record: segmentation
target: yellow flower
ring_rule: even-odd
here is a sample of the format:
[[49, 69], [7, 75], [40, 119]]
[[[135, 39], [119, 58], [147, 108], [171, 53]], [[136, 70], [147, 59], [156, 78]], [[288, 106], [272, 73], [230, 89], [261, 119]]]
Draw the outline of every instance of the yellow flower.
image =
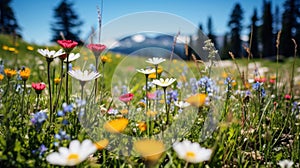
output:
[[205, 102], [207, 95], [205, 94], [200, 93], [193, 95], [186, 99], [186, 103], [187, 102], [194, 106], [199, 107], [204, 105], [205, 103]]
[[55, 85], [58, 85], [60, 83], [61, 79], [62, 78], [55, 78], [54, 81]]
[[152, 139], [142, 139], [144, 140], [139, 140], [135, 142], [134, 143], [134, 148], [145, 160], [153, 162], [157, 161], [161, 156], [165, 149], [165, 148], [164, 144], [160, 141], [159, 141]]
[[123, 109], [119, 111], [121, 112], [120, 113], [124, 115], [128, 114], [128, 110], [127, 109]]
[[147, 128], [147, 126], [145, 122], [141, 121], [142, 122], [138, 122], [138, 127], [141, 132], [145, 131]]
[[20, 75], [23, 81], [24, 80], [25, 81], [29, 78], [31, 71], [29, 68], [26, 68], [20, 71]]
[[8, 50], [9, 51], [13, 52], [17, 50], [16, 49], [12, 47], [9, 47]]
[[144, 108], [146, 105], [144, 102], [138, 102], [138, 104], [139, 106]]
[[0, 76], [0, 81], [2, 81], [4, 77], [1, 73]]
[[8, 78], [10, 78], [14, 76], [15, 74], [16, 76], [16, 70], [6, 68], [5, 70], [4, 68], [4, 72]]
[[34, 47], [30, 46], [27, 46], [27, 50], [32, 51], [34, 50]]
[[228, 76], [229, 75], [225, 72], [223, 72], [222, 75], [223, 78], [227, 78]]
[[3, 50], [7, 51], [9, 48], [8, 46], [4, 45], [2, 47]]
[[108, 57], [106, 56], [101, 56], [101, 58], [100, 58], [102, 62], [102, 63], [106, 63], [108, 61]]
[[127, 126], [129, 121], [127, 120], [129, 119], [123, 118], [118, 118], [120, 119], [116, 119], [106, 122], [104, 125], [104, 129], [107, 131], [111, 133], [120, 133], [124, 131], [124, 130]]
[[146, 112], [146, 115], [150, 117], [154, 117], [157, 113], [156, 111], [152, 111], [150, 110]]
[[102, 150], [107, 147], [107, 146], [109, 143], [108, 139], [104, 139], [99, 141], [95, 143], [94, 143], [98, 150]]
[[152, 73], [150, 74], [149, 74], [148, 78], [151, 79], [157, 79], [156, 74], [157, 73]]

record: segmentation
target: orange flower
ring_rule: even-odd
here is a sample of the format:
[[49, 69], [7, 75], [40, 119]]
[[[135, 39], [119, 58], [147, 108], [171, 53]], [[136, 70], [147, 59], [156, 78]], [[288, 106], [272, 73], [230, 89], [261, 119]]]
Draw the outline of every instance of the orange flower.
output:
[[165, 148], [164, 144], [160, 141], [159, 141], [152, 139], [142, 139], [144, 140], [139, 140], [135, 142], [134, 143], [134, 148], [137, 152], [141, 154], [141, 156], [145, 158], [145, 160], [153, 162], [157, 161], [161, 156], [165, 149]]
[[16, 70], [10, 69], [6, 68], [8, 69], [4, 69], [4, 72], [8, 78], [10, 78], [14, 76], [15, 74], [16, 76]]
[[205, 103], [205, 102], [207, 95], [205, 94], [199, 93], [194, 95], [193, 95], [186, 99], [186, 102], [190, 103], [193, 107], [194, 106], [199, 107], [204, 105]]
[[147, 128], [147, 126], [145, 122], [141, 121], [142, 122], [138, 122], [138, 127], [141, 132], [145, 131]]
[[100, 58], [102, 63], [106, 63], [108, 61], [108, 57], [106, 56], [101, 56], [101, 58]]
[[0, 81], [2, 81], [4, 77], [1, 73], [0, 76]]
[[102, 150], [107, 147], [107, 146], [109, 143], [108, 139], [104, 139], [99, 141], [95, 143], [94, 143], [98, 150]]
[[59, 78], [55, 78], [54, 81], [55, 85], [58, 85], [60, 83], [61, 79]]
[[104, 129], [107, 131], [111, 133], [120, 133], [124, 131], [124, 130], [127, 126], [129, 121], [127, 120], [129, 119], [123, 118], [118, 118], [120, 119], [116, 119], [106, 122], [104, 125]]
[[26, 69], [22, 69], [20, 72], [20, 77], [21, 77], [23, 81], [25, 81], [29, 78], [31, 71], [29, 68], [24, 68]]

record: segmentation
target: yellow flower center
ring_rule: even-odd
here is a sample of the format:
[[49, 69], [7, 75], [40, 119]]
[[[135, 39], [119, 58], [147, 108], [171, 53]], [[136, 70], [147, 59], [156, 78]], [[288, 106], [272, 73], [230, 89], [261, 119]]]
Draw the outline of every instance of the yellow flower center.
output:
[[187, 152], [186, 153], [186, 157], [189, 158], [194, 158], [196, 156], [194, 152], [189, 151]]
[[73, 161], [78, 162], [79, 160], [79, 155], [75, 153], [71, 153], [71, 155], [70, 153], [67, 159], [69, 161]]

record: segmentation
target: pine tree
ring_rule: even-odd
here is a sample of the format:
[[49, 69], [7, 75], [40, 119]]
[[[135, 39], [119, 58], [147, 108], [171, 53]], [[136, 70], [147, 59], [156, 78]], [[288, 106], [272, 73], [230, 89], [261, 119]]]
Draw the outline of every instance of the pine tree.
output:
[[242, 56], [242, 52], [241, 48], [242, 42], [240, 38], [240, 35], [243, 27], [241, 21], [242, 23], [243, 17], [243, 11], [239, 3], [236, 3], [232, 12], [230, 16], [230, 20], [228, 24], [231, 30], [231, 50], [236, 57], [240, 57]]
[[257, 23], [258, 19], [257, 15], [257, 11], [258, 10], [254, 9], [253, 15], [251, 19], [250, 33], [249, 36], [249, 46], [251, 42], [251, 44], [250, 49], [251, 53], [254, 58], [259, 58], [260, 56], [259, 57], [258, 42], [258, 28]]
[[273, 56], [275, 53], [275, 39], [273, 35], [273, 26], [272, 28], [273, 21], [271, 9], [271, 2], [268, 2], [264, 1], [263, 12], [263, 21], [261, 34], [262, 40], [262, 53], [263, 57], [269, 56]]
[[5, 34], [16, 35], [20, 36], [20, 30], [21, 30], [19, 26], [15, 17], [13, 9], [10, 6], [11, 0], [0, 0], [0, 33]]
[[216, 36], [213, 31], [213, 25], [211, 16], [209, 16], [208, 19], [207, 26], [208, 34], [207, 35], [209, 39], [211, 39], [215, 46], [215, 48], [219, 48], [218, 47], [216, 39]]
[[280, 23], [280, 12], [279, 7], [277, 4], [275, 8], [274, 19], [274, 31], [273, 31], [276, 35], [280, 30], [280, 26], [281, 28]]
[[223, 46], [221, 52], [221, 57], [222, 59], [226, 59], [230, 58], [229, 54], [230, 48], [230, 44], [228, 40], [229, 37], [228, 36], [229, 33], [226, 32], [223, 39]]
[[294, 53], [294, 45], [291, 39], [293, 38], [298, 42], [296, 43], [300, 44], [300, 22], [299, 24], [300, 15], [299, 11], [300, 7], [300, 1], [298, 0], [286, 0], [284, 4], [284, 11], [282, 15], [282, 31], [280, 41], [280, 54], [285, 56], [288, 57], [293, 55]]
[[81, 43], [81, 41], [79, 37], [80, 32], [79, 28], [83, 23], [84, 22], [80, 21], [78, 16], [75, 12], [73, 8], [73, 3], [66, 1], [68, 0], [63, 0], [54, 10], [54, 17], [56, 21], [52, 24], [51, 25], [51, 29], [53, 33], [52, 41], [54, 42], [60, 39], [62, 39], [61, 34], [62, 32], [66, 40], [73, 40], [78, 42]]

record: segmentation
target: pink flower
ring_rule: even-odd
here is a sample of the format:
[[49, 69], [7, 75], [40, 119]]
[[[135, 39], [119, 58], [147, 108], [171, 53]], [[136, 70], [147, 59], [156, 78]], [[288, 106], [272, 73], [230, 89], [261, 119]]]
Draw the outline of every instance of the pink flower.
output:
[[44, 90], [46, 87], [45, 83], [39, 82], [41, 83], [32, 83], [32, 88], [35, 89], [36, 93], [39, 94], [43, 91], [41, 90]]
[[287, 100], [290, 100], [291, 99], [291, 95], [287, 94], [283, 97]]
[[102, 44], [88, 44], [87, 47], [88, 48], [94, 53], [95, 57], [98, 57], [106, 48], [106, 46]]
[[147, 96], [149, 99], [155, 99], [156, 97], [156, 93], [155, 92], [153, 93], [149, 93], [148, 91]]
[[63, 49], [67, 52], [70, 52], [73, 48], [77, 46], [79, 44], [75, 41], [71, 40], [57, 40], [57, 43], [63, 48], [65, 48]]
[[130, 102], [133, 98], [134, 95], [131, 93], [126, 93], [128, 94], [124, 94], [119, 97], [119, 100], [125, 103], [126, 103]]

